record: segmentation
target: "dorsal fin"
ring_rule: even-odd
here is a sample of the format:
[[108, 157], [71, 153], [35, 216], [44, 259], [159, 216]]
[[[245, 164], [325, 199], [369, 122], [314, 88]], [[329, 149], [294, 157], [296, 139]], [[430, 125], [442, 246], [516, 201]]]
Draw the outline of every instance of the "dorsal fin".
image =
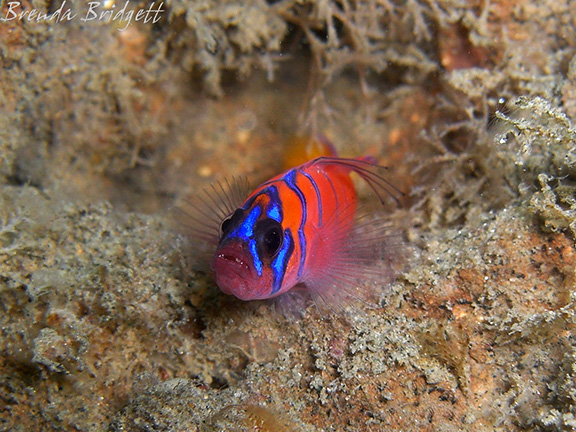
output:
[[365, 180], [377, 196], [381, 203], [385, 202], [382, 192], [384, 192], [391, 197], [398, 203], [405, 194], [385, 178], [381, 173], [389, 168], [374, 163], [375, 159], [369, 156], [356, 159], [349, 158], [329, 157], [322, 157], [318, 158], [313, 162], [316, 164], [328, 164], [342, 166], [356, 173], [364, 180]]

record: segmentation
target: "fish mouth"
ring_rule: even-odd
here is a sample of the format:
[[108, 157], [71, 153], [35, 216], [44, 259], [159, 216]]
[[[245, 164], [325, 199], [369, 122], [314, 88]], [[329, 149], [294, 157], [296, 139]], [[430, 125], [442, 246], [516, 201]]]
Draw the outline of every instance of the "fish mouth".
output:
[[228, 266], [229, 264], [232, 269], [240, 270], [240, 272], [249, 272], [250, 268], [246, 262], [237, 256], [229, 254], [222, 253], [217, 254], [217, 259], [226, 261]]
[[216, 276], [216, 281], [221, 290], [227, 294], [233, 295], [241, 299], [245, 298], [250, 285], [250, 281], [253, 280], [255, 271], [250, 253], [246, 251], [242, 244], [238, 243], [230, 243], [218, 249], [212, 260], [211, 267]]

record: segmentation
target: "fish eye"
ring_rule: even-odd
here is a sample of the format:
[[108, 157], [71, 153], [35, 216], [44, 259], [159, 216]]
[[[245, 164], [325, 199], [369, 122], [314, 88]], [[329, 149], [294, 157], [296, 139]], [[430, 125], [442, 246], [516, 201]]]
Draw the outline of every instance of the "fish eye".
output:
[[255, 228], [255, 236], [258, 250], [270, 258], [276, 255], [282, 246], [284, 236], [282, 227], [280, 223], [270, 218], [259, 221]]
[[242, 209], [236, 209], [230, 216], [223, 220], [220, 226], [220, 238], [226, 236], [237, 224], [242, 218], [244, 213]]

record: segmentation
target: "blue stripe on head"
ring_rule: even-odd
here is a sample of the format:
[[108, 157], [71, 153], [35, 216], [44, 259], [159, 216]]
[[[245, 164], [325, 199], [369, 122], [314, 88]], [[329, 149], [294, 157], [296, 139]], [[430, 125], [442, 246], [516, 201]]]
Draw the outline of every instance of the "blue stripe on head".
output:
[[261, 210], [259, 206], [255, 206], [252, 210], [246, 217], [243, 222], [238, 225], [229, 235], [229, 238], [237, 237], [244, 241], [248, 241], [248, 240], [253, 234], [254, 227], [257, 220], [261, 213]]
[[298, 237], [301, 253], [298, 274], [298, 278], [300, 278], [302, 274], [306, 257], [306, 239], [303, 228], [307, 220], [307, 205], [305, 197], [301, 190], [296, 184], [295, 180], [296, 180], [297, 169], [292, 169], [285, 174], [282, 179], [292, 191], [296, 194], [300, 201], [302, 208], [302, 218], [298, 232]]
[[284, 231], [284, 239], [283, 246], [274, 259], [271, 264], [271, 266], [273, 273], [273, 285], [271, 294], [275, 294], [281, 288], [289, 259], [294, 249], [294, 244], [292, 235], [289, 228]]
[[250, 239], [248, 245], [249, 243], [249, 250], [253, 258], [254, 266], [259, 276], [262, 276], [263, 266], [263, 264], [259, 257], [256, 244], [256, 240], [254, 239]]
[[254, 227], [261, 213], [261, 210], [259, 206], [255, 206], [250, 212], [241, 224], [238, 225], [228, 236], [228, 238], [232, 239], [236, 238], [247, 243], [250, 254], [252, 255], [254, 266], [259, 276], [262, 276], [263, 264], [258, 254], [255, 239], [253, 238], [254, 234]]
[[265, 190], [269, 198], [269, 202], [266, 211], [267, 216], [272, 219], [278, 222], [282, 222], [283, 219], [282, 206], [281, 200], [279, 196], [277, 186], [272, 185]]

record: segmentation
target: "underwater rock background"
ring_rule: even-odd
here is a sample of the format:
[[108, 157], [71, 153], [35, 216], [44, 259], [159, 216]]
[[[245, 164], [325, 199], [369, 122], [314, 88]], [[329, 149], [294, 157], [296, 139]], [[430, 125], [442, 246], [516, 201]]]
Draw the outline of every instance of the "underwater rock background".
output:
[[[266, 430], [339, 431], [390, 430], [573, 430], [576, 426], [576, 355], [574, 337], [576, 202], [576, 154], [574, 120], [576, 113], [576, 15], [569, 1], [289, 1], [169, 1], [159, 23], [132, 23], [98, 20], [82, 23], [83, 4], [73, 6], [79, 17], [68, 22], [13, 20], [0, 22], [0, 290], [1, 302], [0, 427], [5, 430]], [[381, 308], [366, 310], [350, 319], [321, 317], [312, 307], [301, 320], [288, 320], [266, 302], [243, 303], [220, 294], [209, 275], [191, 269], [190, 240], [174, 229], [168, 209], [217, 180], [245, 174], [255, 184], [280, 171], [293, 136], [325, 133], [345, 157], [371, 153], [390, 168], [389, 179], [408, 194], [401, 206], [382, 209], [406, 236], [406, 265], [381, 299]], [[22, 10], [56, 11], [62, 3], [41, 0], [21, 3]], [[130, 3], [135, 10], [149, 5]]]

